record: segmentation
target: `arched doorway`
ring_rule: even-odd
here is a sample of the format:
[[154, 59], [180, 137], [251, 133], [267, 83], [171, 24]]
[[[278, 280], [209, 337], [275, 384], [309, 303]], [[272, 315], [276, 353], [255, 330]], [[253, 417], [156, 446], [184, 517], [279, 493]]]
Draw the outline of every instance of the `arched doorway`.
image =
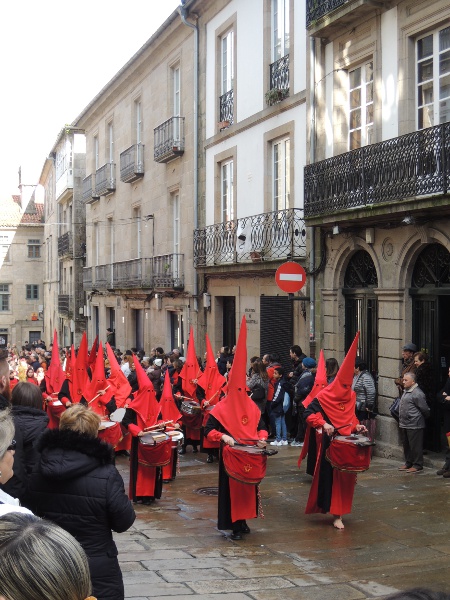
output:
[[[436, 383], [436, 392], [443, 387], [448, 375], [448, 368], [450, 364], [450, 254], [446, 248], [437, 242], [427, 245], [417, 258], [412, 275], [410, 293], [412, 297], [412, 340], [420, 350], [427, 353], [434, 370], [434, 379]], [[432, 410], [432, 415], [428, 421], [425, 436], [425, 448], [434, 451], [440, 451], [441, 445], [440, 416], [439, 410], [434, 406]]]
[[348, 350], [357, 332], [360, 331], [360, 336], [358, 352], [359, 356], [365, 360], [376, 382], [377, 381], [378, 365], [378, 304], [374, 289], [378, 287], [378, 281], [376, 269], [373, 260], [365, 250], [359, 250], [351, 257], [345, 273], [343, 293], [345, 297], [345, 349]]

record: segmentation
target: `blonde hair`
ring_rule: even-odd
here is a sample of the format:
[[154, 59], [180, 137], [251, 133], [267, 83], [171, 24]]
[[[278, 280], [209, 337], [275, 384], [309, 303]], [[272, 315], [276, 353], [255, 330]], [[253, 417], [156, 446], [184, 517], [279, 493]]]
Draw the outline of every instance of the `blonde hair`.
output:
[[81, 434], [87, 435], [94, 438], [98, 436], [98, 428], [101, 421], [100, 416], [85, 407], [81, 404], [75, 404], [70, 407], [61, 415], [59, 429], [62, 430], [71, 430]]
[[42, 520], [34, 515], [12, 512], [0, 518], [0, 579], [1, 585], [0, 594], [8, 600], [71, 600], [85, 600], [91, 593], [92, 588], [87, 558], [80, 544], [67, 532], [55, 524]]
[[0, 460], [3, 458], [14, 437], [15, 429], [14, 423], [10, 413], [9, 408], [4, 410], [0, 410]]

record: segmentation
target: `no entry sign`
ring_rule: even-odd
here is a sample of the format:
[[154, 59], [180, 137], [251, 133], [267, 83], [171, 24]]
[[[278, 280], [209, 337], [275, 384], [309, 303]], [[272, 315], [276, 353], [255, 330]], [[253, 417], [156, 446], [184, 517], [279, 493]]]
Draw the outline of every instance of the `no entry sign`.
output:
[[275, 279], [277, 286], [283, 291], [289, 293], [294, 293], [302, 289], [306, 282], [306, 273], [304, 269], [300, 264], [292, 262], [286, 262], [277, 269]]

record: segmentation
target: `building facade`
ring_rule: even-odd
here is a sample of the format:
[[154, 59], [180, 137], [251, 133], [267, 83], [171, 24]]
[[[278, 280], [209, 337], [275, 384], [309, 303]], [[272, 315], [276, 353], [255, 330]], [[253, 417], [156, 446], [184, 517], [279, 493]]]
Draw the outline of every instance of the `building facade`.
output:
[[15, 345], [20, 349], [24, 344], [36, 342], [43, 337], [43, 288], [42, 284], [44, 221], [44, 205], [35, 198], [35, 194], [30, 192], [35, 186], [19, 186], [21, 193], [3, 200], [0, 222], [0, 346]]
[[[450, 334], [447, 316], [450, 300], [450, 200], [449, 193], [450, 135], [450, 6], [442, 0], [378, 2], [356, 0], [306, 1], [306, 24], [309, 37], [308, 118], [308, 165], [305, 169], [305, 220], [316, 233], [319, 269], [315, 278], [316, 292], [318, 345], [324, 348], [325, 355], [342, 359], [357, 330], [361, 331], [359, 352], [378, 381], [378, 445], [388, 453], [398, 444], [398, 427], [387, 411], [398, 391], [393, 381], [398, 375], [402, 345], [411, 341], [430, 356], [437, 392], [444, 384], [450, 363]], [[434, 408], [427, 426], [426, 445], [430, 450], [439, 450], [442, 437], [438, 412]]]
[[86, 243], [87, 255], [83, 278], [89, 338], [93, 339], [97, 334], [104, 343], [107, 327], [115, 331], [115, 344], [122, 349], [135, 348], [148, 352], [151, 347], [162, 346], [165, 350], [184, 346], [189, 325], [196, 325], [196, 275], [193, 267], [192, 244], [195, 214], [194, 165], [197, 155], [194, 143], [195, 133], [193, 59], [195, 38], [192, 26], [184, 24], [178, 12], [174, 12], [148, 41], [86, 107], [72, 125], [86, 132], [86, 169], [82, 193], [86, 214]]

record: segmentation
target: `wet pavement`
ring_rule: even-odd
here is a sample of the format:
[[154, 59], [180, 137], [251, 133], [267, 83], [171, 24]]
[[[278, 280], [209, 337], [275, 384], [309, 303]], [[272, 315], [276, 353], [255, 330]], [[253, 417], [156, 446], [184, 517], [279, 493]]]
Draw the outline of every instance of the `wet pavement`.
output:
[[[150, 506], [135, 505], [137, 520], [128, 532], [115, 535], [125, 584], [125, 598], [136, 600], [161, 598], [207, 600], [222, 598], [229, 600], [316, 600], [363, 600], [367, 598], [382, 598], [395, 591], [420, 586], [450, 592], [450, 480], [436, 476], [435, 472], [442, 464], [437, 456], [433, 466], [416, 475], [398, 472], [401, 461], [374, 457], [369, 471], [358, 475], [352, 514], [344, 518], [345, 530], [339, 531], [332, 527], [330, 515], [304, 515], [311, 479], [297, 464], [300, 448], [279, 447], [277, 456], [268, 457], [267, 474], [261, 486], [262, 503], [265, 518], [248, 521], [252, 532], [241, 541], [233, 541], [216, 529], [218, 463], [206, 464], [206, 454], [188, 452], [180, 458], [180, 471], [175, 481], [164, 485], [162, 498]], [[118, 457], [117, 466], [128, 484], [128, 458]], [[426, 463], [433, 464], [432, 456], [428, 457]]]

